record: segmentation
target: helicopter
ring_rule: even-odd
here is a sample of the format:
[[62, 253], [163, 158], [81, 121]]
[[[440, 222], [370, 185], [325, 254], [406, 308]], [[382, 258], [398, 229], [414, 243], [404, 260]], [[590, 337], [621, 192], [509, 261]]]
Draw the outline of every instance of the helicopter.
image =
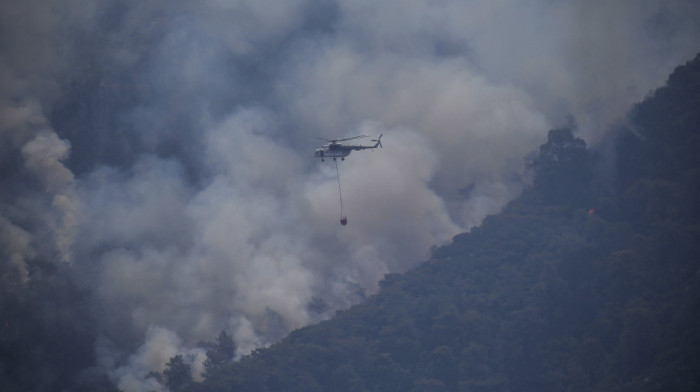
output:
[[320, 148], [316, 149], [314, 153], [314, 157], [322, 158], [320, 159], [325, 162], [325, 158], [331, 158], [335, 160], [339, 158], [343, 160], [354, 150], [374, 149], [378, 147], [382, 148], [381, 140], [382, 134], [376, 139], [371, 140], [377, 143], [371, 146], [353, 145], [346, 145], [339, 143], [345, 141], [354, 140], [367, 137], [366, 135], [355, 136], [342, 139], [334, 139], [318, 138], [330, 142], [324, 145]]

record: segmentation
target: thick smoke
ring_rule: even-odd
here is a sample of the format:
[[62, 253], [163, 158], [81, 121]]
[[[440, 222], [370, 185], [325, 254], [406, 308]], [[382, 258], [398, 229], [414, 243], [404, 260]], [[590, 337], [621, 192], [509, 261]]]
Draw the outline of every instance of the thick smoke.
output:
[[3, 27], [0, 36], [0, 161], [0, 182], [2, 189], [0, 196], [0, 237], [2, 264], [0, 268], [4, 285], [29, 280], [29, 262], [38, 258], [70, 262], [78, 218], [77, 200], [74, 191], [74, 174], [63, 164], [70, 152], [70, 142], [58, 136], [47, 118], [47, 108], [56, 103], [62, 83], [69, 81], [72, 66], [63, 56], [71, 52], [71, 42], [64, 39], [72, 32], [91, 25], [91, 8], [88, 2], [73, 1], [76, 10], [64, 11], [50, 9], [59, 2], [15, 2], [0, 4], [0, 23]]
[[[544, 141], [547, 130], [576, 118], [581, 136], [594, 143], [630, 105], [661, 84], [672, 68], [693, 56], [700, 45], [700, 5], [693, 1], [597, 2], [519, 2], [415, 0], [404, 2], [342, 0], [252, 1], [57, 1], [13, 2], [0, 6], [3, 30], [0, 63], [0, 184], [0, 250], [3, 291], [22, 291], [38, 261], [66, 265], [75, 281], [90, 292], [95, 321], [97, 365], [125, 392], [162, 388], [149, 372], [161, 372], [170, 357], [181, 352], [201, 375], [204, 350], [197, 345], [227, 329], [235, 339], [239, 356], [279, 339], [292, 330], [319, 320], [373, 292], [385, 273], [403, 271], [426, 259], [430, 247], [478, 224], [486, 215], [497, 212], [528, 183], [523, 157]], [[319, 136], [330, 138], [384, 133], [382, 150], [356, 152], [338, 164], [348, 226], [341, 227], [335, 163], [312, 161]]]

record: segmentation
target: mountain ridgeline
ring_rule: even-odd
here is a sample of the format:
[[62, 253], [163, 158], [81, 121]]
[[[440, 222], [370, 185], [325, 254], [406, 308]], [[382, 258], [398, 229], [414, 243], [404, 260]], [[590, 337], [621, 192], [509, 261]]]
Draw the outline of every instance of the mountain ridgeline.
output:
[[[552, 130], [532, 163], [536, 175], [532, 186], [497, 215], [488, 217], [481, 226], [455, 237], [452, 244], [434, 249], [430, 260], [408, 273], [386, 275], [378, 294], [320, 324], [296, 330], [281, 342], [230, 363], [225, 361], [208, 368], [203, 383], [168, 375], [170, 390], [225, 391], [675, 391], [700, 391], [700, 109], [700, 56], [675, 70], [666, 84], [632, 109], [626, 119], [593, 151], [569, 129]], [[180, 361], [170, 362], [170, 373], [177, 365], [187, 371]]]

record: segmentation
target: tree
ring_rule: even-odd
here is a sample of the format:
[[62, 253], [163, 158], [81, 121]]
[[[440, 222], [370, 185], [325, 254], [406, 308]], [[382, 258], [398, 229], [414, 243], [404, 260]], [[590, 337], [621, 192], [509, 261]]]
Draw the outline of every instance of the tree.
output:
[[575, 137], [569, 128], [549, 130], [547, 143], [540, 146], [539, 155], [533, 163], [536, 173], [534, 182], [535, 188], [545, 201], [557, 204], [566, 201], [580, 202], [582, 197], [587, 194], [587, 190], [591, 177], [591, 168], [585, 142], [581, 138]]
[[211, 349], [207, 350], [206, 354], [206, 358], [204, 362], [205, 371], [204, 378], [208, 377], [218, 369], [224, 365], [228, 364], [233, 359], [236, 350], [236, 346], [231, 336], [224, 331], [222, 331], [216, 340]]
[[172, 391], [181, 391], [183, 390], [192, 383], [191, 366], [184, 361], [183, 356], [178, 354], [170, 359], [166, 366], [166, 368], [163, 373], [166, 379], [166, 386]]

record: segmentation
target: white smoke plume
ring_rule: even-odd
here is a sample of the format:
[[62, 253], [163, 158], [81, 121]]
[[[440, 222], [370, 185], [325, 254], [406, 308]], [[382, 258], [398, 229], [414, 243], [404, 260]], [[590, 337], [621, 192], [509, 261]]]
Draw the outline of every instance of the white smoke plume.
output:
[[77, 9], [52, 9], [61, 3], [57, 1], [28, 1], [23, 2], [3, 2], [0, 6], [0, 23], [3, 31], [0, 35], [0, 106], [0, 161], [2, 193], [0, 200], [0, 243], [6, 244], [0, 254], [3, 259], [3, 280], [10, 279], [5, 273], [7, 265], [15, 266], [21, 282], [28, 279], [28, 261], [37, 258], [70, 261], [72, 257], [72, 248], [79, 217], [76, 195], [73, 190], [75, 176], [64, 164], [70, 152], [70, 142], [58, 136], [46, 116], [60, 95], [61, 84], [69, 81], [72, 66], [67, 59], [73, 45], [64, 39], [73, 31], [89, 27], [92, 21], [92, 8], [89, 2], [75, 1], [71, 3]]
[[[252, 1], [238, 0], [89, 2], [60, 0], [2, 5], [4, 55], [0, 60], [1, 181], [0, 230], [3, 285], [31, 280], [31, 260], [69, 261], [75, 278], [93, 294], [98, 363], [123, 391], [161, 389], [149, 372], [161, 372], [170, 356], [184, 352], [198, 377], [204, 355], [198, 345], [226, 329], [235, 338], [239, 356], [278, 340], [292, 330], [327, 317], [373, 293], [385, 273], [405, 271], [426, 259], [430, 248], [479, 223], [488, 214], [496, 213], [528, 183], [523, 158], [545, 140], [547, 131], [575, 117], [582, 136], [592, 143], [635, 102], [662, 83], [673, 67], [691, 58], [700, 46], [700, 5], [692, 1], [596, 2], [520, 2], [411, 0], [402, 2], [344, 0]], [[313, 150], [326, 138], [382, 134], [384, 149], [356, 152], [338, 164], [348, 225], [341, 227], [335, 163], [313, 161]]]

